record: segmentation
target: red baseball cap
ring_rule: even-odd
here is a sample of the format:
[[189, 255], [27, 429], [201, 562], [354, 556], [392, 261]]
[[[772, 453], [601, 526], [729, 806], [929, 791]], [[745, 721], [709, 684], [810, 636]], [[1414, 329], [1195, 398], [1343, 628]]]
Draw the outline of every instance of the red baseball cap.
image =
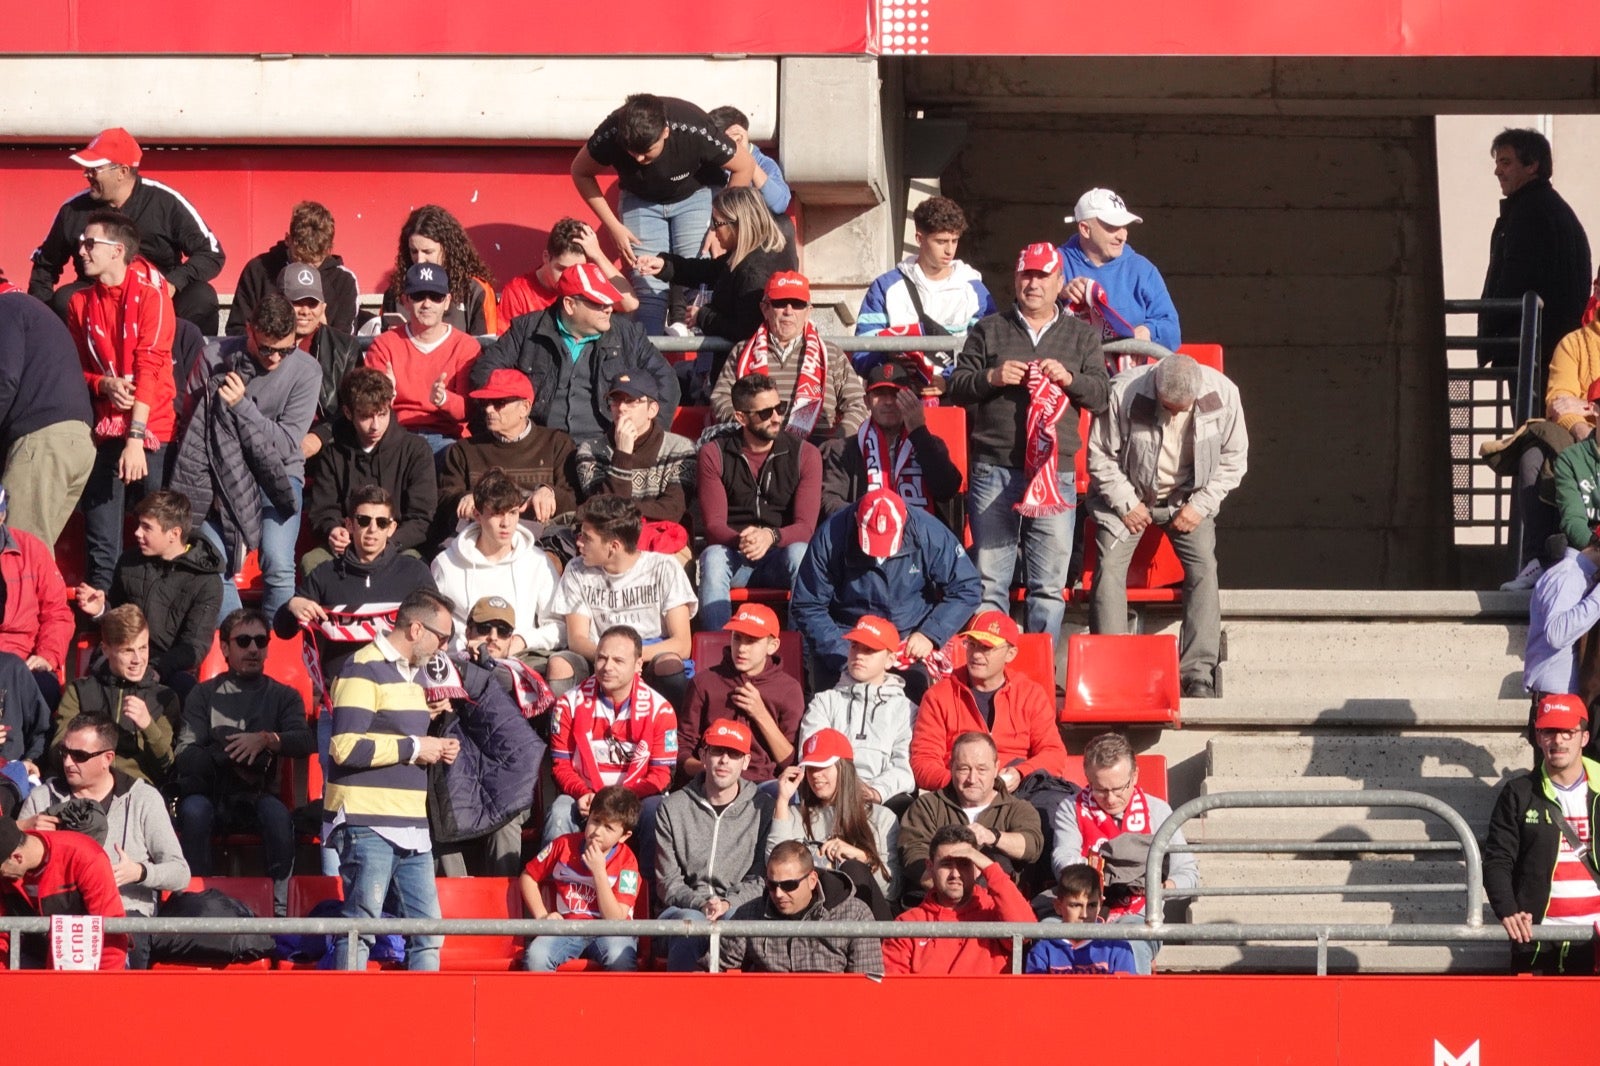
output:
[[1539, 704], [1534, 724], [1534, 729], [1583, 729], [1587, 727], [1588, 709], [1581, 696], [1569, 694], [1551, 694], [1543, 697]]
[[1016, 623], [1010, 616], [999, 610], [988, 610], [976, 616], [961, 636], [979, 641], [992, 647], [997, 647], [1003, 644], [1017, 645], [1020, 635], [1020, 630]]
[[798, 765], [804, 767], [824, 768], [832, 765], [842, 759], [854, 760], [853, 746], [844, 734], [832, 728], [824, 728], [808, 736], [802, 744]]
[[765, 290], [765, 297], [770, 301], [782, 299], [802, 299], [809, 304], [811, 299], [809, 281], [806, 276], [796, 271], [778, 271], [769, 277]]
[[879, 560], [888, 559], [900, 550], [909, 520], [906, 505], [897, 493], [887, 488], [880, 488], [865, 495], [858, 503], [858, 536], [861, 549], [866, 555]]
[[717, 719], [710, 726], [702, 738], [703, 747], [718, 747], [736, 751], [742, 754], [749, 754], [752, 741], [749, 729], [741, 723], [727, 719]]
[[1016, 273], [1029, 272], [1038, 272], [1052, 274], [1060, 271], [1062, 263], [1059, 251], [1055, 245], [1047, 242], [1029, 244], [1020, 254], [1016, 268]]
[[532, 403], [535, 398], [535, 392], [531, 381], [524, 372], [512, 368], [502, 368], [492, 371], [484, 387], [470, 392], [469, 396], [474, 399], [482, 400], [499, 399], [522, 399]]
[[104, 130], [97, 134], [85, 148], [69, 157], [78, 166], [92, 169], [110, 164], [135, 167], [141, 163], [142, 149], [130, 133], [123, 128], [115, 127]]
[[743, 604], [734, 616], [722, 628], [726, 631], [738, 633], [755, 638], [779, 636], [780, 628], [776, 615], [770, 608], [759, 604]]
[[856, 642], [877, 650], [886, 651], [897, 651], [902, 643], [897, 629], [892, 623], [878, 616], [866, 615], [859, 619], [851, 630], [843, 635], [843, 639], [849, 642]]
[[613, 306], [621, 302], [621, 295], [596, 264], [585, 262], [568, 267], [558, 278], [556, 290], [559, 297], [576, 296], [604, 306]]

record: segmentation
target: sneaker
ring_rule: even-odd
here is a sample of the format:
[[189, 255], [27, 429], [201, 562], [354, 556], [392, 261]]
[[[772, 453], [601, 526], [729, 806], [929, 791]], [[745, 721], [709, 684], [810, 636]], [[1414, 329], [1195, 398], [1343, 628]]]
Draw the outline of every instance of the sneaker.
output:
[[1503, 591], [1512, 591], [1530, 589], [1534, 587], [1543, 571], [1543, 564], [1536, 559], [1529, 562], [1514, 578], [1501, 584], [1499, 588]]
[[1202, 677], [1193, 677], [1183, 679], [1181, 687], [1182, 698], [1198, 698], [1207, 699], [1216, 698], [1216, 691], [1212, 681]]

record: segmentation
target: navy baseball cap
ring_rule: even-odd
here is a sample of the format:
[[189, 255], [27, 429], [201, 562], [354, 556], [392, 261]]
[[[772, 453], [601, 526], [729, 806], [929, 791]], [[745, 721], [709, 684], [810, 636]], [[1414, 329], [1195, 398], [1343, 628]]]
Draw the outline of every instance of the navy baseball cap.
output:
[[448, 295], [450, 288], [448, 274], [441, 265], [428, 263], [417, 263], [408, 268], [404, 280], [403, 291], [405, 295], [412, 296], [423, 293]]

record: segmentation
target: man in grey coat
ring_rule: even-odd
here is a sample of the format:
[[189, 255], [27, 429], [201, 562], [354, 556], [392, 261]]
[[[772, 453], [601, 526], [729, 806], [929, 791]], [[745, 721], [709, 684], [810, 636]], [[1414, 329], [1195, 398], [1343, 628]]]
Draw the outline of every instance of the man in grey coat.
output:
[[1215, 518], [1225, 497], [1240, 484], [1247, 467], [1248, 437], [1238, 389], [1227, 377], [1185, 355], [1172, 355], [1153, 364], [1128, 370], [1113, 379], [1108, 407], [1093, 423], [1088, 461], [1098, 557], [1092, 590], [1091, 627], [1094, 633], [1118, 634], [1128, 632], [1126, 581], [1129, 564], [1146, 529], [1153, 524], [1164, 528], [1184, 568], [1180, 666], [1183, 697], [1215, 697], [1215, 672], [1220, 650], [1220, 605], [1215, 550]]

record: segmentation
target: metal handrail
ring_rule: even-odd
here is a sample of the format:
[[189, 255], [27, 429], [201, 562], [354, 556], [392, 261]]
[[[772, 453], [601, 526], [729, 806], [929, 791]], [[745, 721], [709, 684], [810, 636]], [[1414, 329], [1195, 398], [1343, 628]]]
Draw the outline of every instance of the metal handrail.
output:
[[[823, 334], [821, 339], [842, 349], [871, 352], [960, 351], [966, 339], [958, 335], [936, 336], [862, 336], [835, 334]], [[649, 341], [658, 351], [676, 353], [705, 351], [718, 353], [732, 351], [736, 343], [720, 337], [664, 335], [648, 337]], [[1153, 342], [1129, 338], [1103, 343], [1103, 351], [1112, 355], [1125, 354], [1158, 359], [1173, 354], [1170, 349]], [[359, 336], [355, 338], [359, 350], [365, 351], [376, 338], [372, 336]], [[498, 340], [494, 335], [481, 335], [476, 338], [482, 346]]]

